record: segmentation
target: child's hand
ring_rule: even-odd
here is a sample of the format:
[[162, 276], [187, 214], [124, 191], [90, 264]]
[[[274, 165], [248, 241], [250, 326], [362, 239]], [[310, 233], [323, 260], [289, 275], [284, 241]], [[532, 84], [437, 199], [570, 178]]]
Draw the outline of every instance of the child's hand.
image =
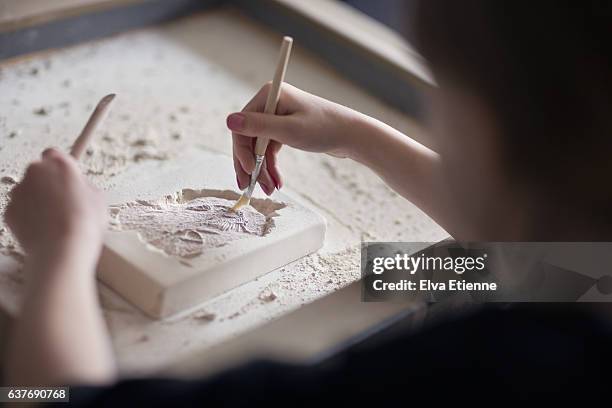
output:
[[5, 377], [8, 383], [34, 385], [90, 384], [97, 385], [112, 383], [116, 377], [116, 370], [110, 342], [98, 300], [97, 287], [94, 277], [97, 263], [100, 254], [106, 216], [105, 205], [101, 193], [92, 187], [80, 172], [76, 161], [71, 157], [56, 150], [48, 149], [43, 154], [41, 160], [30, 165], [23, 179], [11, 193], [11, 199], [5, 214], [6, 221], [27, 253], [24, 269], [29, 288], [25, 293], [19, 316], [11, 330], [7, 353]]
[[76, 162], [72, 157], [53, 149], [48, 149], [42, 155], [42, 160], [30, 165], [23, 179], [11, 192], [11, 199], [5, 214], [6, 223], [11, 229], [28, 255], [43, 258], [75, 254], [82, 260], [95, 263], [100, 253], [106, 217], [105, 205], [102, 194], [87, 182], [81, 173]]
[[255, 168], [254, 153], [255, 138], [260, 137], [270, 138], [270, 143], [267, 149], [265, 163], [258, 180], [265, 193], [269, 195], [282, 186], [282, 179], [277, 164], [277, 154], [283, 144], [306, 151], [327, 153], [343, 157], [350, 156], [350, 144], [346, 140], [361, 114], [350, 109], [303, 91], [283, 82], [280, 98], [275, 115], [263, 114], [266, 100], [270, 85], [268, 82], [245, 107], [241, 113], [231, 113], [227, 119], [227, 126], [233, 133], [233, 158], [239, 188], [244, 189], [250, 181], [250, 174]]

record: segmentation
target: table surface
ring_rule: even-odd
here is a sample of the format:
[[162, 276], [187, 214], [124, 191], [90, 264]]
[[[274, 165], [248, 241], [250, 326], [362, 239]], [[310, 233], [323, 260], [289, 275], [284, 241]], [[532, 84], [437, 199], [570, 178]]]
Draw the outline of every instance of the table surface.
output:
[[[240, 109], [273, 73], [281, 35], [253, 21], [232, 8], [221, 8], [155, 27], [137, 30], [99, 41], [4, 62], [0, 67], [0, 175], [0, 211], [5, 207], [12, 180], [19, 180], [26, 165], [48, 146], [69, 147], [98, 99], [111, 91], [119, 94], [107, 119], [100, 129], [82, 167], [95, 184], [106, 190], [120, 191], [151, 170], [161, 171], [181, 159], [185, 152], [202, 150], [231, 155], [231, 138], [225, 126], [225, 115]], [[355, 282], [359, 277], [359, 245], [361, 241], [439, 241], [449, 235], [413, 205], [388, 188], [375, 174], [354, 162], [284, 148], [279, 161], [285, 177], [285, 192], [326, 217], [328, 224], [327, 240], [322, 250], [204, 303], [198, 311], [163, 321], [151, 320], [104, 286], [100, 285], [101, 301], [121, 369], [125, 374], [148, 373], [205, 351]], [[362, 90], [295, 43], [286, 81], [310, 92], [357, 109], [386, 122], [418, 140], [427, 140], [423, 130], [413, 120]], [[18, 251], [6, 226], [0, 225], [0, 306], [8, 315], [16, 314], [23, 286]], [[359, 308], [359, 313], [368, 313], [367, 305]], [[352, 302], [361, 302], [355, 291]], [[277, 296], [271, 302], [269, 292]]]

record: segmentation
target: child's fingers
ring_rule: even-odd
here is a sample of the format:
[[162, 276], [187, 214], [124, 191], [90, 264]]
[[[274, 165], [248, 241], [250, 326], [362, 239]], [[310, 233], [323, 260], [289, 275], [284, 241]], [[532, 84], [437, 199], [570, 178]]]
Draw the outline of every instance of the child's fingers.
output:
[[279, 142], [271, 141], [268, 146], [266, 153], [266, 163], [268, 171], [274, 182], [276, 188], [279, 189], [282, 187], [283, 183], [281, 174], [278, 165], [277, 157], [280, 150], [282, 146]]
[[241, 166], [245, 173], [251, 174], [255, 168], [255, 163], [253, 145], [253, 139], [236, 133], [232, 133], [233, 143], [233, 151], [234, 155], [238, 160]]
[[241, 111], [261, 112], [264, 110], [267, 97], [269, 90], [271, 84], [268, 83], [261, 87], [260, 89], [253, 97], [244, 107]]
[[44, 159], [51, 159], [59, 156], [60, 152], [57, 149], [53, 148], [47, 148], [42, 152], [41, 157]]
[[[264, 112], [265, 106], [269, 92], [272, 86], [272, 81], [269, 81], [260, 88], [260, 89], [244, 107], [241, 112]], [[292, 106], [295, 101], [292, 95], [297, 89], [284, 81], [281, 85], [281, 90], [277, 106], [276, 113], [278, 115], [284, 115], [288, 113], [292, 110], [293, 106]]]
[[234, 153], [233, 158], [233, 159], [236, 176], [238, 187], [241, 190], [245, 189], [248, 185], [250, 181], [250, 176], [244, 171], [240, 162], [236, 155]]
[[[237, 181], [240, 189], [245, 189], [250, 181], [250, 175], [255, 168], [254, 151], [254, 137], [262, 136], [271, 139], [283, 138], [281, 133], [287, 133], [288, 126], [276, 119], [287, 120], [289, 117], [258, 113], [263, 111], [270, 87], [269, 83], [262, 87], [241, 111], [227, 116], [227, 126], [232, 131], [234, 151], [234, 165], [237, 177]], [[259, 183], [263, 191], [268, 195], [272, 194], [274, 189], [282, 187], [281, 175], [277, 167], [276, 155], [280, 149], [281, 143], [271, 140], [267, 149], [265, 162], [258, 178]], [[243, 134], [242, 129], [247, 130], [248, 134]]]
[[[23, 219], [25, 208], [24, 206], [21, 206], [15, 203], [15, 198], [13, 197], [7, 206], [4, 215], [4, 220], [6, 224], [14, 233], [17, 228], [18, 223], [20, 219]], [[14, 191], [19, 187], [17, 187], [12, 191]]]
[[258, 178], [258, 181], [263, 190], [267, 195], [271, 195], [274, 191], [275, 187], [275, 183], [270, 174], [265, 163], [261, 170], [260, 174]]
[[68, 174], [76, 176], [80, 178], [81, 174], [78, 164], [75, 159], [67, 154], [60, 151], [54, 148], [48, 148], [43, 151], [42, 156], [43, 163], [53, 163], [59, 171], [60, 170], [64, 174]]
[[240, 112], [230, 114], [227, 119], [227, 124], [228, 128], [239, 135], [246, 136], [253, 138], [258, 137], [263, 137], [277, 141], [283, 144], [292, 145], [295, 138], [299, 136], [297, 132], [298, 128], [294, 118], [290, 115], [283, 116], [277, 115], [273, 115], [255, 112]]
[[49, 171], [40, 160], [29, 165], [22, 179], [9, 193], [9, 202], [5, 211], [4, 216], [6, 223], [13, 232], [17, 235], [19, 234], [19, 226], [23, 221], [27, 219], [28, 204], [32, 202], [30, 193], [32, 184], [36, 184], [37, 181], [48, 175]]

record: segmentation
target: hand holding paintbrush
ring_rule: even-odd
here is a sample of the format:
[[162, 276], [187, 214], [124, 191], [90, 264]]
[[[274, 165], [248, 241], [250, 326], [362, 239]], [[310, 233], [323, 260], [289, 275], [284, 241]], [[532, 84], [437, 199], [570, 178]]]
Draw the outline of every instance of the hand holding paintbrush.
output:
[[[265, 106], [264, 113], [273, 115], [276, 114], [276, 110], [280, 96], [281, 86], [283, 82], [287, 67], [291, 50], [293, 39], [287, 36], [283, 38], [281, 46], [279, 58], [273, 80], [267, 98]], [[252, 195], [264, 161], [266, 150], [270, 139], [262, 137], [257, 138], [254, 151], [255, 155], [255, 168], [251, 175], [250, 183], [232, 209], [233, 212], [244, 206], [249, 204]]]

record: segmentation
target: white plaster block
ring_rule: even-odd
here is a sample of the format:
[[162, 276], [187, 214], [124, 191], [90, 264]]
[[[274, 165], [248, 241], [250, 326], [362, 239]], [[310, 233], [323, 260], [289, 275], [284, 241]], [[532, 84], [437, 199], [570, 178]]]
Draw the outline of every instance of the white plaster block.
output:
[[[274, 218], [274, 228], [264, 236], [254, 236], [230, 242], [226, 245], [208, 250], [194, 258], [184, 259], [153, 250], [133, 231], [108, 231], [105, 240], [105, 246], [99, 263], [98, 276], [101, 280], [151, 317], [164, 318], [196, 307], [203, 302], [224, 292], [318, 250], [323, 245], [326, 227], [325, 220], [318, 214], [297, 203], [278, 191], [271, 199], [285, 204]], [[119, 204], [138, 199], [157, 199], [185, 188], [206, 189], [206, 195], [238, 199], [238, 193], [227, 193], [227, 189], [236, 189], [231, 159], [225, 156], [205, 151], [195, 151], [177, 161], [139, 166], [126, 172], [118, 181], [117, 186], [108, 196], [110, 204]], [[258, 202], [256, 194], [255, 209]]]

